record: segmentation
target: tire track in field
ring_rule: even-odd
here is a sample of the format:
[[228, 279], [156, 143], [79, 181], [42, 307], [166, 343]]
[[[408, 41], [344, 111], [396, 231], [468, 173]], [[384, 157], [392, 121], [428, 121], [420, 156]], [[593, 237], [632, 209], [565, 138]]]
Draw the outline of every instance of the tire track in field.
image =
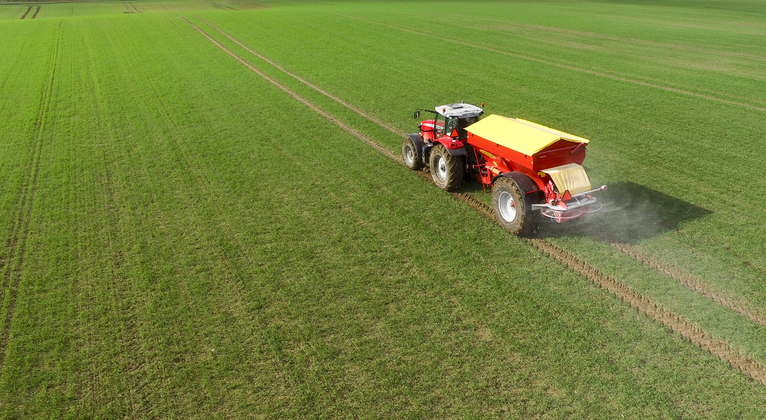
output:
[[125, 6], [125, 11], [122, 12], [125, 14], [143, 13], [143, 9], [138, 9], [133, 3], [129, 3], [123, 2], [124, 8]]
[[746, 317], [752, 321], [762, 326], [766, 327], [766, 318], [750, 310], [746, 302], [741, 299], [734, 297], [726, 297], [722, 296], [705, 284], [705, 282], [693, 276], [685, 274], [677, 267], [664, 263], [652, 258], [641, 252], [633, 246], [627, 244], [615, 243], [608, 243], [614, 248], [622, 252], [633, 259], [649, 267], [686, 286], [696, 292]]
[[42, 6], [37, 6], [37, 7], [31, 19], [35, 19], [40, 11], [41, 7]]
[[[625, 284], [605, 274], [597, 268], [588, 264], [575, 255], [557, 246], [549, 240], [534, 238], [521, 238], [541, 252], [587, 278], [629, 305], [695, 344], [708, 351], [713, 355], [728, 363], [762, 385], [766, 386], [766, 367], [752, 357], [742, 354], [725, 341], [712, 338], [704, 331], [681, 316], [662, 308], [660, 304], [632, 290]], [[269, 77], [214, 39], [200, 28], [182, 16], [178, 16], [221, 49], [254, 72], [311, 109], [363, 142], [369, 145], [397, 163], [404, 166], [400, 157], [368, 137], [349, 127], [289, 89], [277, 81]], [[452, 192], [451, 195], [494, 221], [494, 215], [490, 207], [470, 194]], [[420, 176], [428, 178], [425, 172], [419, 171]]]
[[[258, 263], [253, 260], [246, 246], [232, 225], [230, 218], [222, 216], [215, 218], [216, 232], [223, 233], [231, 247], [239, 251], [237, 255], [243, 257], [247, 264], [242, 264], [235, 258], [227, 254], [220, 244], [212, 252], [218, 260], [223, 262], [229, 275], [225, 278], [239, 278], [238, 273], [252, 281], [257, 281], [258, 275], [253, 272], [253, 267], [259, 267]], [[173, 150], [179, 162], [197, 182], [197, 186], [202, 190], [205, 197], [214, 197], [219, 194], [200, 162], [200, 160], [184, 139], [177, 131], [168, 137], [173, 146]], [[253, 317], [246, 308], [243, 296], [247, 296], [247, 291], [238, 280], [228, 280], [221, 286], [232, 291], [232, 303], [228, 308], [236, 320], [244, 325], [252, 325], [260, 321]], [[158, 115], [173, 127], [180, 127], [184, 125], [177, 121], [156, 85], [144, 72], [137, 72], [135, 77], [140, 77], [143, 81], [143, 85], [150, 88], [154, 99], [159, 106]], [[157, 221], [164, 230], [165, 212], [161, 209], [149, 184], [147, 183], [147, 190], [154, 210], [158, 217]], [[179, 282], [179, 288], [187, 305], [194, 305], [191, 292], [185, 282]], [[134, 63], [142, 63], [141, 58], [134, 50], [123, 33], [128, 50]], [[225, 214], [218, 200], [209, 201], [212, 211], [218, 215]], [[139, 169], [147, 180], [151, 178], [144, 165]], [[137, 148], [135, 152], [141, 161], [145, 160], [141, 151]], [[163, 382], [171, 387], [168, 378], [172, 375], [164, 375]], [[174, 409], [177, 404], [174, 400], [169, 403]], [[168, 367], [162, 366], [161, 370], [166, 371]], [[190, 345], [200, 343], [186, 342]], [[166, 19], [174, 25], [176, 23]]]
[[[217, 195], [212, 187], [208, 177], [200, 167], [198, 160], [194, 154], [189, 148], [184, 146], [184, 141], [175, 132], [168, 137], [176, 158], [181, 166], [185, 167], [189, 174], [198, 181], [198, 185], [206, 197], [213, 197]], [[137, 82], [150, 88], [151, 95], [158, 105], [158, 115], [173, 127], [181, 127], [174, 117], [153, 80], [143, 72], [138, 71], [133, 74]], [[154, 220], [163, 232], [167, 231], [166, 222], [166, 214], [161, 208], [151, 185], [146, 181], [152, 177], [142, 163], [137, 169], [143, 175], [146, 188], [155, 216]], [[148, 395], [142, 391], [140, 380], [132, 379], [137, 384], [128, 384], [135, 396], [131, 395], [132, 412], [139, 408], [141, 413], [152, 412], [153, 408], [150, 404]], [[227, 238], [233, 238], [240, 250], [240, 254], [244, 256], [253, 267], [253, 262], [245, 251], [245, 247], [235, 233], [228, 220], [224, 219], [216, 225], [221, 226], [225, 225], [225, 233]], [[241, 269], [236, 263], [220, 249], [213, 250], [218, 261], [225, 261], [226, 271], [235, 272]], [[173, 368], [161, 363], [156, 368], [167, 391], [173, 387], [170, 381], [172, 374], [168, 372]], [[118, 27], [133, 62], [139, 65], [142, 61], [139, 55], [135, 51], [122, 27]], [[179, 290], [187, 307], [195, 305], [186, 282], [178, 282]], [[236, 318], [241, 317], [243, 313], [247, 313], [241, 300], [237, 298], [229, 308]], [[147, 161], [146, 157], [138, 147], [132, 150], [125, 150], [128, 156], [135, 154], [140, 162]], [[229, 282], [226, 286], [239, 292], [233, 294], [238, 297], [245, 294], [237, 283]], [[182, 344], [192, 351], [196, 350], [195, 346], [200, 342], [186, 341]], [[174, 398], [168, 402], [172, 412], [177, 411], [177, 402]], [[217, 201], [213, 200], [212, 204], [218, 214], [223, 214]], [[138, 399], [138, 406], [134, 408], [133, 398]], [[137, 369], [128, 372], [135, 378]], [[249, 318], [244, 323], [253, 324], [253, 319]], [[134, 339], [129, 344], [140, 347]], [[129, 330], [133, 329], [132, 323], [127, 325]]]
[[766, 107], [757, 106], [741, 102], [716, 97], [682, 89], [646, 82], [639, 80], [598, 71], [591, 70], [557, 62], [498, 49], [440, 36], [371, 20], [347, 15], [338, 15], [340, 16], [403, 31], [430, 38], [436, 39], [442, 42], [448, 42], [468, 47], [496, 53], [525, 60], [597, 76], [614, 80], [667, 91], [746, 108], [761, 112], [766, 112]]
[[[585, 32], [560, 28], [536, 25], [504, 22], [504, 26], [492, 26], [491, 29], [511, 33], [515, 32], [511, 28], [520, 28], [566, 35], [618, 42], [626, 42], [634, 45], [673, 49], [687, 52], [691, 52], [757, 61], [766, 61], [766, 57], [750, 54], [715, 50], [653, 41], [627, 37], [623, 37], [599, 34], [591, 32]], [[721, 92], [700, 87], [695, 87], [695, 91], [741, 100], [743, 99], [736, 95], [726, 92]], [[683, 84], [676, 83], [665, 80], [661, 80], [647, 77], [643, 77], [643, 80], [647, 80], [656, 84], [664, 83], [668, 87], [676, 86], [680, 88], [685, 88]], [[468, 29], [477, 30], [486, 29], [484, 28], [451, 22], [452, 25]], [[766, 105], [766, 101], [752, 98], [744, 99], [752, 103]], [[611, 71], [611, 74], [619, 76], [627, 74], [623, 72]]]
[[[185, 146], [182, 141], [178, 141], [177, 136], [172, 136], [174, 144], [184, 165], [198, 178], [206, 192], [208, 197], [215, 197], [216, 193], [208, 176], [204, 170], [200, 169], [199, 160], [192, 150]], [[154, 97], [161, 109], [161, 115], [176, 128], [182, 126], [175, 119], [154, 83], [148, 78], [144, 77], [144, 83], [151, 88]], [[246, 247], [242, 244], [228, 220], [223, 220], [228, 232], [228, 237], [235, 238], [238, 247], [251, 266], [255, 266], [256, 264], [245, 251]], [[161, 213], [158, 203], [153, 193], [149, 190], [152, 203], [157, 212]], [[130, 47], [129, 43], [126, 43], [135, 62], [142, 62]], [[213, 202], [219, 214], [223, 214], [223, 212], [218, 204], [218, 200]], [[145, 168], [141, 168], [147, 179], [149, 176]]]
[[[741, 53], [717, 50], [648, 40], [636, 38], [605, 34], [539, 25], [513, 22], [500, 22], [498, 25], [490, 26], [491, 29], [507, 32], [515, 32], [516, 29], [529, 29], [536, 31], [579, 37], [611, 41], [619, 43], [625, 43], [678, 50], [687, 52], [691, 52], [735, 58], [740, 58], [759, 61], [766, 61], [766, 57], [753, 54]], [[478, 30], [487, 29], [478, 26], [474, 26], [457, 23], [453, 21], [450, 24], [468, 29]]]
[[193, 16], [197, 19], [203, 22], [247, 51], [276, 68], [336, 102], [349, 109], [361, 116], [373, 122], [395, 134], [401, 136], [405, 136], [408, 134], [389, 125], [369, 114], [357, 108], [300, 77], [284, 68], [260, 54], [252, 50], [243, 44], [204, 19], [197, 16]]
[[21, 17], [20, 19], [22, 20], [26, 18], [26, 17], [30, 12], [32, 10], [32, 6], [28, 6], [27, 10], [26, 11]]
[[[219, 217], [215, 217], [215, 227], [217, 232], [222, 233], [230, 246], [239, 252], [235, 255], [243, 257], [244, 264], [226, 252], [220, 244], [212, 251], [219, 260], [224, 262], [228, 273], [226, 277], [230, 279], [245, 278], [252, 282], [257, 281], [259, 276], [255, 268], [261, 265], [252, 259], [249, 249], [243, 242], [241, 237], [233, 226], [230, 218], [223, 216], [225, 213], [217, 200], [210, 201], [211, 208]], [[171, 137], [181, 162], [196, 180], [205, 197], [214, 197], [220, 193], [214, 185], [194, 151], [187, 145], [182, 136], [172, 135]], [[243, 286], [243, 280], [227, 280], [223, 286], [232, 290], [232, 304], [228, 307], [235, 319], [243, 324], [254, 325], [263, 323], [259, 316], [254, 316], [246, 309], [245, 298], [248, 294], [247, 288]], [[173, 126], [178, 127], [182, 126], [174, 117], [159, 91], [149, 78], [145, 77], [145, 84], [151, 88], [155, 99], [160, 107], [159, 114]], [[183, 285], [186, 300], [190, 299], [191, 292]], [[274, 356], [283, 365], [290, 364], [278, 356]], [[151, 198], [157, 212], [161, 212], [154, 198]], [[141, 61], [135, 53], [131, 50], [135, 62]], [[292, 380], [288, 377], [281, 378], [290, 384]], [[256, 295], [254, 299], [264, 299]], [[275, 148], [280, 149], [280, 145], [276, 144]]]
[[[725, 341], [712, 338], [703, 330], [679, 315], [667, 310], [652, 300], [632, 290], [626, 285], [587, 263], [577, 256], [559, 247], [548, 240], [537, 238], [521, 238], [545, 254], [586, 277], [621, 300], [682, 336], [691, 342], [707, 350], [715, 356], [728, 363], [756, 381], [766, 386], [766, 367], [755, 359], [741, 353]], [[726, 299], [720, 298], [702, 284], [679, 276], [677, 272], [660, 265], [635, 252], [624, 252], [641, 262], [686, 285], [698, 292], [760, 324], [764, 322], [763, 318], [745, 311]], [[494, 221], [494, 213], [490, 207], [473, 196], [466, 193], [451, 193], [455, 196]]]
[[623, 283], [603, 273], [574, 255], [558, 247], [549, 241], [540, 239], [525, 239], [546, 254], [588, 278], [626, 303], [666, 326], [672, 331], [678, 333], [691, 342], [707, 350], [712, 354], [736, 368], [760, 384], [766, 386], [766, 367], [755, 359], [741, 353], [725, 341], [712, 338], [704, 331], [681, 316], [667, 310], [656, 303], [632, 290]]
[[15, 207], [10, 231], [6, 241], [9, 262], [5, 266], [0, 294], [0, 301], [7, 302], [2, 330], [0, 332], [0, 373], [4, 368], [4, 363], [18, 296], [18, 290], [22, 275], [22, 271], [31, 218], [39, 171], [44, 140], [43, 136], [51, 104], [51, 98], [55, 81], [60, 44], [61, 22], [54, 34], [55, 43], [51, 53], [47, 78], [39, 102], [38, 112], [35, 121], [34, 136], [31, 157], [27, 167], [19, 198]]
[[179, 17], [190, 25], [201, 34], [218, 47], [244, 65], [254, 72], [274, 85], [287, 94], [335, 124], [345, 131], [367, 144], [371, 147], [388, 157], [403, 164], [399, 159], [397, 155], [362, 133], [342, 122], [337, 118], [330, 114], [322, 110], [307, 100], [303, 98], [280, 83], [259, 70], [230, 50], [218, 42], [203, 30], [187, 19], [179, 15]]
[[434, 18], [424, 18], [420, 19], [430, 23], [447, 24], [461, 28], [480, 31], [485, 30], [492, 30], [515, 34], [521, 30], [529, 30], [539, 33], [545, 33], [568, 36], [576, 38], [587, 38], [636, 45], [647, 46], [699, 53], [759, 61], [766, 61], [766, 57], [753, 54], [718, 50], [650, 40], [624, 36], [614, 35], [549, 26], [516, 22], [511, 22], [489, 18], [482, 21], [476, 21], [469, 24], [464, 21], [452, 20], [448, 22]]

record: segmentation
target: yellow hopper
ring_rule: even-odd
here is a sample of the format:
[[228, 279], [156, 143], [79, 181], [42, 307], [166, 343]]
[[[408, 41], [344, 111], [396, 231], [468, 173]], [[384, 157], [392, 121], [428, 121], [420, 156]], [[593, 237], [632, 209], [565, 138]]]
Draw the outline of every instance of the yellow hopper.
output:
[[537, 153], [560, 140], [566, 140], [573, 143], [589, 143], [587, 139], [522, 119], [505, 117], [493, 114], [466, 128], [468, 132], [494, 143], [530, 156]]

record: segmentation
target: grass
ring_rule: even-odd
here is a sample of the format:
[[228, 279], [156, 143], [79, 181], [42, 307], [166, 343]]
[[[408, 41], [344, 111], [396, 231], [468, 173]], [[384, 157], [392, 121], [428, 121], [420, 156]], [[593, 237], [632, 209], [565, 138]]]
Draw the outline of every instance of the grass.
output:
[[[261, 10], [220, 12], [198, 3], [136, 3], [146, 13], [124, 14], [120, 3], [44, 5], [37, 19], [0, 21], [0, 85], [4, 93], [0, 110], [0, 232], [8, 232], [3, 250], [1, 411], [4, 417], [617, 417], [762, 417], [766, 388], [540, 253], [320, 117], [221, 51], [173, 13], [204, 17], [254, 50], [402, 131], [413, 130], [412, 109], [458, 99], [487, 103], [490, 112], [527, 118], [593, 138], [586, 163], [594, 181], [622, 185], [604, 200], [643, 222], [618, 226], [620, 213], [547, 230], [551, 240], [764, 362], [760, 328], [617, 252], [601, 239], [630, 243], [660, 261], [673, 263], [762, 311], [759, 260], [762, 229], [746, 227], [759, 217], [748, 210], [761, 196], [745, 186], [736, 188], [739, 200], [719, 201], [739, 179], [760, 186], [758, 134], [763, 125], [757, 92], [762, 51], [751, 49], [763, 19], [752, 3], [753, 27], [732, 27], [733, 12], [655, 5], [533, 3], [487, 4], [334, 3], [289, 4]], [[317, 93], [212, 32], [217, 39], [292, 90], [395, 151], [402, 140]], [[630, 194], [643, 196], [661, 214], [646, 213]], [[724, 70], [700, 69], [698, 64], [713, 55]], [[692, 54], [654, 44], [683, 44]], [[708, 44], [708, 31], [726, 31]]]

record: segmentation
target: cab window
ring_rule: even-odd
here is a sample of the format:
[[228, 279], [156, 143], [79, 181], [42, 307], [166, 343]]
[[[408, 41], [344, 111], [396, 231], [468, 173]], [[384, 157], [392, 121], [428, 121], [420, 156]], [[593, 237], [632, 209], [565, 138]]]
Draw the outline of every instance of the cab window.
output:
[[458, 124], [457, 129], [459, 134], [458, 138], [462, 140], [467, 138], [467, 133], [466, 128], [479, 120], [479, 116], [474, 116], [476, 117], [471, 117], [463, 119], [458, 120]]
[[451, 136], [453, 131], [453, 130], [458, 129], [458, 119], [453, 117], [450, 117], [446, 119], [445, 125], [445, 129], [444, 131], [445, 135]]
[[434, 121], [434, 139], [437, 139], [443, 136], [444, 136], [445, 129], [444, 131], [445, 126], [445, 118], [442, 114], [437, 114]]

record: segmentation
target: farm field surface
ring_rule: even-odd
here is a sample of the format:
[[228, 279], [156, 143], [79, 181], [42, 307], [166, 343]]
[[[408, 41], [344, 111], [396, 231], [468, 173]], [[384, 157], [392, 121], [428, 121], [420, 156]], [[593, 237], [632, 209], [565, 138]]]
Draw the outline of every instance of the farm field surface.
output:
[[[0, 3], [0, 280], [0, 414], [4, 417], [284, 417], [755, 418], [766, 417], [766, 146], [766, 1], [546, 2], [284, 2], [182, 1]], [[529, 239], [510, 235], [485, 214], [490, 198], [476, 182], [451, 195], [399, 163], [403, 135], [417, 130], [411, 111], [462, 100], [486, 104], [486, 112], [527, 119], [591, 139], [585, 164], [594, 185], [608, 184], [602, 212], [560, 225], [547, 221]]]

